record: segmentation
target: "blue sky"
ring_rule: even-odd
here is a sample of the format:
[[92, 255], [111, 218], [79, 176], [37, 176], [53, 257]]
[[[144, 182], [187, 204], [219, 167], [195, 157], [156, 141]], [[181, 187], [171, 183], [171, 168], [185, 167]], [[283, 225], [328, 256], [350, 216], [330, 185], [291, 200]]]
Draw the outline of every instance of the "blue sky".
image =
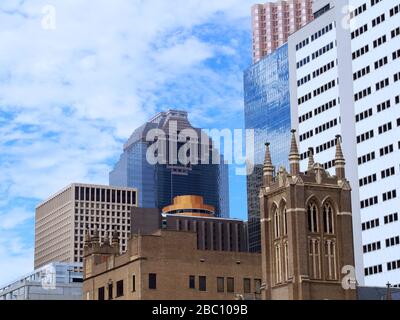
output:
[[[184, 109], [190, 112], [190, 119], [194, 125], [206, 128], [243, 128], [243, 114], [242, 72], [251, 62], [250, 1], [238, 0], [198, 1], [178, 0], [174, 1], [156, 0], [52, 0], [1, 0], [0, 5], [0, 273], [0, 284], [14, 279], [33, 269], [34, 227], [34, 208], [37, 203], [71, 182], [108, 183], [108, 173], [120, 155], [123, 143], [137, 126], [158, 111], [170, 108]], [[234, 175], [232, 167], [230, 177], [231, 217], [246, 218], [245, 178]], [[55, 8], [55, 29], [43, 29], [43, 7], [50, 4]]]

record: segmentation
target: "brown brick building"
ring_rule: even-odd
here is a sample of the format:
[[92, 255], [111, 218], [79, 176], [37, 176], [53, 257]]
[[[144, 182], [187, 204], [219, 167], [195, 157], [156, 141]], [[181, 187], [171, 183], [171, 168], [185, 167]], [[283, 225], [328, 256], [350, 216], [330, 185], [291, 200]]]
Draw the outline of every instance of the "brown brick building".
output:
[[[263, 281], [266, 289], [263, 293], [263, 299], [287, 299], [300, 300], [323, 299], [356, 299], [356, 290], [345, 290], [342, 286], [342, 267], [347, 266], [354, 267], [353, 243], [352, 237], [351, 189], [345, 175], [344, 167], [345, 163], [340, 142], [340, 137], [337, 137], [336, 155], [335, 159], [336, 175], [331, 177], [320, 164], [314, 163], [311, 149], [308, 171], [304, 173], [299, 172], [299, 157], [295, 135], [295, 131], [292, 131], [291, 151], [289, 155], [290, 169], [289, 174], [284, 168], [280, 169], [275, 177], [268, 144], [267, 145], [263, 172], [264, 185], [260, 192], [262, 251], [262, 263]], [[350, 282], [355, 283], [354, 277]]]
[[118, 236], [114, 232], [112, 242], [106, 237], [101, 245], [97, 229], [92, 236], [86, 235], [84, 267], [84, 299], [102, 300], [107, 299], [261, 299], [261, 255], [247, 252], [247, 230], [244, 221], [214, 217], [215, 208], [203, 203], [203, 198], [198, 196], [177, 196], [172, 205], [165, 207], [162, 214], [157, 209], [132, 207], [131, 222], [131, 232], [134, 236], [129, 240], [127, 253], [119, 255], [114, 245], [118, 243]]
[[107, 238], [101, 246], [96, 233], [92, 238], [87, 237], [87, 243], [85, 247], [83, 298], [90, 300], [116, 299], [125, 300], [146, 300], [159, 299], [176, 300], [189, 299], [193, 300], [210, 299], [214, 300], [223, 299], [260, 299], [261, 275], [261, 262], [260, 255], [251, 253], [222, 251], [202, 250], [197, 250], [197, 238], [195, 232], [164, 230], [159, 230], [152, 234], [141, 234], [135, 235], [130, 239], [127, 252], [119, 256]]

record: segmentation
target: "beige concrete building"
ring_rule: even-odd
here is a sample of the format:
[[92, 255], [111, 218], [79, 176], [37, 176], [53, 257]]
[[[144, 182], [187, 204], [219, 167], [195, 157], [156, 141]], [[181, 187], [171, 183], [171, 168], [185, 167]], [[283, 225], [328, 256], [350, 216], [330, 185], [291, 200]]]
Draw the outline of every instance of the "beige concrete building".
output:
[[120, 251], [125, 251], [130, 234], [130, 217], [131, 207], [137, 205], [137, 189], [84, 184], [71, 184], [37, 206], [35, 217], [35, 254], [34, 263], [35, 269], [52, 262], [82, 262], [83, 258], [84, 230], [88, 229], [93, 230], [97, 228], [102, 237], [113, 230], [117, 232], [120, 239]]
[[[335, 161], [336, 175], [332, 176], [324, 170], [321, 164], [314, 163], [312, 150], [310, 150], [308, 169], [305, 173], [300, 172], [299, 167], [300, 158], [295, 137], [295, 130], [293, 130], [290, 154], [289, 155], [290, 169], [289, 173], [282, 167], [275, 177], [268, 143], [266, 150], [263, 172], [263, 186], [260, 192], [261, 227], [262, 243], [262, 267], [263, 279], [266, 289], [263, 293], [263, 299], [311, 300], [316, 299], [356, 299], [356, 295], [351, 204], [351, 189], [345, 174], [345, 162], [341, 146], [340, 137], [336, 137], [336, 152]], [[347, 274], [342, 274], [344, 266]], [[353, 275], [349, 274], [348, 270], [353, 270]]]
[[128, 244], [128, 249], [126, 253], [121, 255], [116, 254], [117, 251], [107, 238], [100, 246], [98, 234], [88, 237], [85, 247], [83, 298], [89, 300], [152, 300], [156, 299], [177, 300], [188, 299], [192, 300], [245, 299], [259, 299], [261, 291], [261, 263], [260, 254], [237, 252], [202, 250], [197, 249], [197, 238], [195, 232], [165, 230], [161, 229], [152, 234], [144, 234], [134, 235]]
[[263, 57], [271, 53], [283, 44], [287, 42], [288, 36], [298, 30], [309, 22], [313, 20], [312, 4], [313, 0], [288, 0], [286, 1], [268, 2], [264, 4], [256, 4], [252, 6], [251, 11], [252, 18], [253, 62], [257, 62]]

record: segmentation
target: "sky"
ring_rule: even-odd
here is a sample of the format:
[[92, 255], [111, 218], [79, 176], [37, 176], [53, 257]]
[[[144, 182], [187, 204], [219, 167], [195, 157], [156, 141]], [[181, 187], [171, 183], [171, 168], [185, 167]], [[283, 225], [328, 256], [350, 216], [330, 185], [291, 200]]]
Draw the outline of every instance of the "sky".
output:
[[[250, 7], [254, 1], [240, 0], [171, 0], [1, 0], [0, 5], [0, 286], [33, 270], [34, 232], [34, 207], [41, 201], [72, 182], [107, 184], [109, 172], [121, 154], [123, 144], [135, 128], [157, 112], [171, 108], [187, 110], [192, 124], [204, 128], [243, 128], [243, 72], [251, 63]], [[230, 170], [230, 204], [232, 217], [246, 219], [246, 198], [245, 177], [236, 175], [233, 166]]]

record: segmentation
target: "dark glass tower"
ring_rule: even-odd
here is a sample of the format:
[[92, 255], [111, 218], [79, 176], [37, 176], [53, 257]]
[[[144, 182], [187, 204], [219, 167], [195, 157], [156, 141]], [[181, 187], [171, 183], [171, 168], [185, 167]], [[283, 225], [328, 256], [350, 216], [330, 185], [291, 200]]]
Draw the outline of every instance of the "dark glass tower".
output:
[[[133, 187], [138, 189], [138, 206], [148, 208], [161, 208], [171, 204], [174, 197], [181, 195], [196, 195], [203, 196], [205, 202], [214, 206], [216, 215], [222, 217], [229, 217], [229, 204], [228, 165], [223, 163], [224, 158], [213, 148], [211, 139], [207, 137], [208, 145], [202, 141], [198, 148], [199, 152], [205, 148], [210, 152], [209, 161], [205, 164], [189, 164], [185, 165], [180, 163], [174, 164], [169, 161], [170, 144], [173, 137], [169, 135], [172, 122], [177, 134], [186, 129], [194, 129], [198, 136], [201, 137], [201, 129], [192, 127], [185, 111], [171, 110], [158, 114], [143, 125], [135, 130], [124, 146], [124, 150], [118, 162], [110, 173], [109, 178], [110, 185]], [[151, 129], [161, 129], [166, 135], [166, 143], [167, 163], [151, 165], [146, 158], [147, 149], [155, 141], [146, 141], [146, 137]], [[213, 155], [220, 159], [220, 164], [212, 164]], [[177, 151], [185, 143], [177, 142]]]
[[288, 47], [287, 44], [285, 44], [247, 69], [244, 73], [244, 94], [245, 116], [245, 125], [246, 129], [254, 129], [255, 133], [255, 144], [254, 167], [253, 173], [247, 176], [248, 221], [249, 235], [249, 247], [250, 251], [257, 252], [261, 250], [260, 226], [259, 219], [260, 215], [259, 208], [259, 191], [262, 185], [262, 169], [265, 151], [265, 142], [270, 142], [272, 159], [274, 164], [287, 167], [288, 164], [287, 155], [289, 153], [291, 124], [290, 113], [289, 80]]

